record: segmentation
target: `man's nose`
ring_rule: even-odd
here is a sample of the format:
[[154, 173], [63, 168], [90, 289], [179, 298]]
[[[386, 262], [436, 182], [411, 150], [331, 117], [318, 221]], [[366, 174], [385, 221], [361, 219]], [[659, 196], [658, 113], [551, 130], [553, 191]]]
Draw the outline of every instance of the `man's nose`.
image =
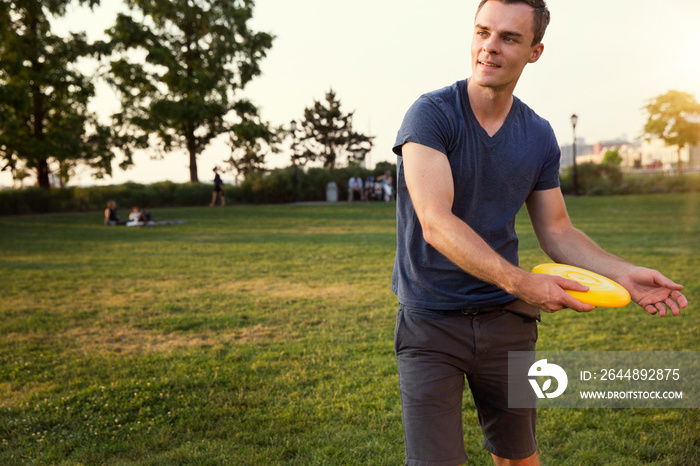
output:
[[492, 34], [483, 42], [482, 48], [485, 52], [491, 54], [500, 52], [499, 51], [497, 34]]

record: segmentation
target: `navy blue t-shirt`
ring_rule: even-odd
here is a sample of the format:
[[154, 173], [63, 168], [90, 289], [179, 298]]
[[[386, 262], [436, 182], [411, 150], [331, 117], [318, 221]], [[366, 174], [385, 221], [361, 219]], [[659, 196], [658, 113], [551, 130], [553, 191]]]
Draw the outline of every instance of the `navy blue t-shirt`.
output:
[[418, 143], [446, 154], [451, 167], [454, 184], [453, 213], [468, 224], [496, 251], [512, 264], [518, 265], [518, 240], [515, 230], [515, 217], [532, 190], [545, 190], [558, 187], [560, 151], [552, 127], [515, 96], [510, 113], [497, 133], [490, 137], [477, 121], [469, 104], [466, 79], [443, 89], [422, 95], [411, 107], [405, 116], [393, 149], [397, 156], [397, 251], [391, 287], [401, 303], [408, 306], [439, 310], [454, 310], [504, 304], [515, 298], [501, 289], [474, 277], [455, 265], [423, 239], [422, 230], [406, 187], [402, 164], [401, 149], [406, 142]]

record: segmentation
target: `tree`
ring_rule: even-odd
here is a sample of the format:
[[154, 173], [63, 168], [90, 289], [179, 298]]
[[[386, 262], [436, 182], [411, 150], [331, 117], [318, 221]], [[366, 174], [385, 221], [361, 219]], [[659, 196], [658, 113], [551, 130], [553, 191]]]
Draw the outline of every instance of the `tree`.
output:
[[[97, 116], [87, 110], [88, 103], [95, 93], [92, 77], [83, 75], [76, 67], [77, 60], [92, 54], [94, 50], [83, 33], [73, 33], [68, 37], [60, 37], [51, 33], [50, 18], [64, 16], [71, 0], [54, 0], [50, 2], [35, 0], [0, 1], [0, 73], [0, 157], [4, 162], [4, 169], [10, 169], [15, 178], [27, 169], [35, 173], [38, 186], [49, 190], [52, 172], [65, 184], [77, 163], [85, 163], [94, 169], [94, 175], [100, 178], [106, 174], [111, 174], [111, 162], [114, 156], [110, 148], [110, 129], [98, 123]], [[76, 0], [80, 4], [86, 4], [91, 7], [99, 4], [99, 0]]]
[[225, 161], [229, 167], [224, 171], [235, 171], [237, 175], [241, 175], [244, 179], [253, 173], [265, 171], [265, 156], [272, 152], [278, 152], [279, 134], [282, 134], [282, 130], [271, 131], [266, 123], [251, 121], [244, 124], [238, 125], [234, 125], [230, 133], [230, 137], [229, 144], [232, 150], [230, 158]]
[[671, 90], [666, 93], [650, 100], [648, 104], [644, 107], [649, 115], [643, 131], [643, 135], [661, 138], [667, 146], [676, 146], [678, 157], [677, 161], [679, 174], [682, 170], [681, 151], [686, 145], [691, 146], [697, 144], [700, 140], [700, 123], [689, 121], [689, 117], [700, 115], [700, 106], [693, 95], [685, 92]]
[[[119, 14], [115, 26], [108, 31], [111, 41], [105, 50], [116, 52], [116, 57], [111, 61], [110, 80], [121, 96], [122, 110], [113, 116], [127, 158], [131, 159], [133, 148], [148, 148], [150, 135], [155, 136], [159, 149], [164, 152], [185, 148], [189, 156], [190, 182], [198, 182], [197, 157], [215, 137], [230, 131], [233, 125], [246, 125], [251, 115], [257, 115], [257, 108], [244, 99], [236, 99], [237, 95], [251, 79], [261, 73], [259, 63], [271, 46], [273, 37], [266, 33], [252, 31], [248, 26], [255, 3], [251, 0], [125, 0], [131, 10], [130, 14]], [[139, 58], [133, 50], [142, 50]]]
[[619, 153], [619, 148], [613, 148], [615, 149], [607, 150], [605, 153], [602, 160], [602, 164], [607, 165], [618, 167], [620, 166], [623, 160]]
[[244, 179], [248, 177], [250, 174], [265, 171], [265, 157], [267, 153], [258, 142], [247, 142], [233, 150], [231, 156], [224, 162], [229, 166], [223, 171], [233, 171]]
[[332, 89], [325, 95], [325, 102], [315, 101], [312, 107], [306, 108], [301, 123], [301, 140], [302, 151], [298, 158], [303, 166], [308, 161], [322, 160], [324, 166], [332, 170], [341, 159], [346, 158], [347, 162], [362, 161], [371, 149], [373, 137], [364, 135], [353, 130], [352, 123], [353, 112], [343, 114], [340, 108], [341, 103], [336, 97], [335, 93]]

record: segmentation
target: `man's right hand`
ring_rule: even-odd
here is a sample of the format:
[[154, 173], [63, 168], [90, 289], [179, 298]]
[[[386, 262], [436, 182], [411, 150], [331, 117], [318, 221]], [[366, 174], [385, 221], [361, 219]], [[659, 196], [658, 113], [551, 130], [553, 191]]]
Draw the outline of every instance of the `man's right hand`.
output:
[[510, 294], [516, 296], [539, 309], [543, 312], [552, 313], [565, 308], [570, 308], [578, 312], [589, 312], [596, 307], [580, 302], [564, 290], [586, 292], [590, 288], [572, 280], [561, 277], [544, 274], [533, 273], [524, 271], [518, 278], [514, 286], [513, 290], [508, 290]]

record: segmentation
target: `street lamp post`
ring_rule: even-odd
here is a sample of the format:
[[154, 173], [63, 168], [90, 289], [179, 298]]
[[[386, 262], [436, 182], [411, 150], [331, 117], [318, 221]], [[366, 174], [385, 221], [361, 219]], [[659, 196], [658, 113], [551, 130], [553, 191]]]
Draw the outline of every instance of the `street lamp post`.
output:
[[295, 202], [299, 202], [299, 186], [298, 167], [297, 163], [298, 159], [296, 152], [297, 132], [297, 123], [295, 119], [290, 122], [290, 127], [292, 135], [292, 155], [291, 160], [293, 167], [293, 175], [294, 187], [295, 193], [294, 192]]
[[571, 121], [573, 129], [573, 147], [572, 145], [573, 153], [573, 192], [575, 196], [578, 196], [578, 178], [576, 156], [577, 158], [576, 145], [576, 133], [575, 131], [578, 118], [576, 114], [571, 114]]
[[292, 120], [290, 123], [290, 127], [292, 135], [292, 157], [291, 157], [293, 166], [296, 166], [296, 140], [297, 124], [296, 120]]

